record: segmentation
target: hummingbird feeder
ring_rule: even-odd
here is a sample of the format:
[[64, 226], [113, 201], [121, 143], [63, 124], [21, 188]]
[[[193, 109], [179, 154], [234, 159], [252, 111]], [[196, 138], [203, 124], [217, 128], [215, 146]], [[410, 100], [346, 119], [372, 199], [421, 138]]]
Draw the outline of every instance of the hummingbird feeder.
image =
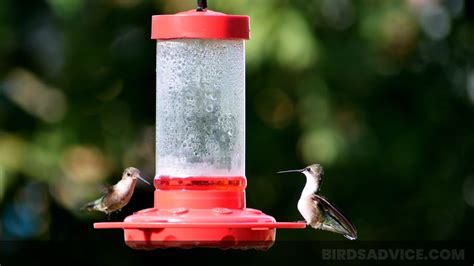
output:
[[246, 207], [245, 189], [247, 184], [245, 173], [245, 58], [244, 41], [249, 39], [249, 17], [225, 14], [208, 10], [206, 1], [198, 1], [198, 9], [171, 15], [156, 15], [152, 17], [151, 39], [157, 39], [156, 62], [156, 175], [154, 181], [154, 207], [138, 211], [121, 222], [106, 222], [93, 224], [96, 229], [116, 228], [123, 229], [126, 244], [135, 249], [148, 249], [174, 247], [204, 247], [268, 249], [274, 244], [277, 228], [305, 228], [305, 223], [278, 222], [272, 217], [263, 213], [259, 210]]

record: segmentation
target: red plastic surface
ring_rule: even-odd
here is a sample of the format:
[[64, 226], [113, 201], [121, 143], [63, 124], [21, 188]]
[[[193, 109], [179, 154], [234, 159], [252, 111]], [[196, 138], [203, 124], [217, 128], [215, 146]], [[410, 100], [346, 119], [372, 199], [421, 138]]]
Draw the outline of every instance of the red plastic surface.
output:
[[223, 13], [206, 10], [201, 11], [191, 10], [190, 11], [178, 13], [173, 15], [156, 15], [152, 17], [152, 22], [151, 39], [161, 39], [165, 40], [172, 39], [235, 39], [249, 40], [249, 16], [229, 15]]
[[306, 224], [302, 222], [292, 223], [277, 223], [273, 217], [263, 214], [260, 210], [244, 208], [239, 210], [223, 208], [201, 209], [189, 209], [183, 207], [172, 209], [161, 209], [153, 208], [142, 210], [126, 218], [124, 222], [94, 223], [94, 229], [124, 229], [124, 236], [126, 244], [130, 247], [136, 249], [148, 249], [178, 247], [184, 248], [197, 247], [209, 247], [246, 249], [251, 248], [264, 250], [270, 248], [275, 240], [276, 228], [305, 228]]
[[177, 247], [187, 248], [192, 247], [208, 247], [250, 249], [269, 249], [275, 242], [276, 228], [306, 228], [306, 223], [277, 223], [273, 217], [267, 215], [256, 209], [246, 208], [245, 195], [246, 177], [205, 177], [173, 178], [160, 176], [155, 178], [154, 208], [141, 210], [128, 217], [122, 222], [94, 223], [94, 229], [123, 229], [126, 245], [136, 249], [147, 249]]
[[188, 208], [204, 209], [217, 208], [215, 207], [234, 209], [243, 209], [245, 206], [245, 191], [230, 191], [208, 190], [155, 190], [154, 197], [154, 206], [158, 208], [171, 209], [184, 207]]
[[281, 222], [267, 223], [263, 222], [257, 223], [175, 223], [153, 222], [103, 222], [99, 223], [95, 223], [94, 226], [95, 229], [151, 229], [174, 228], [249, 228], [252, 230], [262, 230], [274, 228], [299, 229], [305, 228], [306, 224], [303, 222]]
[[169, 209], [185, 207], [191, 209], [209, 209], [218, 207], [222, 208], [237, 209], [241, 209], [245, 208], [245, 198], [246, 178], [243, 176], [197, 176], [182, 177], [156, 176], [154, 182], [155, 187], [154, 204], [154, 208]]
[[234, 191], [236, 190], [241, 191], [245, 189], [247, 184], [246, 178], [243, 176], [197, 176], [179, 177], [175, 176], [161, 175], [154, 178], [154, 185], [156, 189], [163, 190], [217, 190]]

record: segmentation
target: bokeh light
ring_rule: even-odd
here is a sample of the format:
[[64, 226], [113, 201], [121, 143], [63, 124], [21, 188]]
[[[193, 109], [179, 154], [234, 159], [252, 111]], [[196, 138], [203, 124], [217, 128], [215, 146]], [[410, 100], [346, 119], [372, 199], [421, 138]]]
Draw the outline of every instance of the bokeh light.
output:
[[28, 239], [44, 236], [47, 232], [49, 228], [49, 221], [50, 219], [48, 210], [49, 206], [49, 200], [44, 185], [36, 182], [32, 182], [27, 184], [18, 191], [17, 191], [13, 202], [7, 204], [3, 210], [2, 216], [3, 218], [3, 227], [4, 233], [2, 236], [2, 240]]
[[11, 101], [15, 103], [24, 110], [34, 116], [46, 122], [52, 123], [59, 122], [64, 116], [67, 109], [67, 103], [66, 98], [62, 91], [55, 88], [49, 87], [31, 73], [22, 69], [14, 69], [6, 78], [3, 85], [5, 94]]
[[421, 28], [428, 37], [434, 40], [439, 40], [443, 39], [447, 37], [451, 30], [451, 23], [450, 16], [447, 10], [443, 6], [433, 3], [431, 4], [423, 5], [419, 13], [419, 19]]

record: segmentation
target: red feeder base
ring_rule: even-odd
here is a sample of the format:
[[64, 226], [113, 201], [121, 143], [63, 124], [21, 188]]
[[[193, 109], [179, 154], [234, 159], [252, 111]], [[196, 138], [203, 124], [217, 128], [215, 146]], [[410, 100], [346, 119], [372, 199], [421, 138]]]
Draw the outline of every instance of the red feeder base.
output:
[[155, 208], [144, 209], [128, 217], [122, 222], [114, 222], [94, 223], [94, 229], [123, 229], [125, 241], [128, 246], [135, 249], [150, 249], [176, 247], [182, 248], [205, 247], [246, 249], [261, 249], [265, 250], [271, 247], [275, 240], [276, 228], [305, 228], [306, 224], [302, 222], [293, 223], [287, 222], [276, 222], [274, 218], [255, 209], [245, 208], [245, 191], [225, 191], [211, 190], [203, 191], [181, 190], [155, 190]]

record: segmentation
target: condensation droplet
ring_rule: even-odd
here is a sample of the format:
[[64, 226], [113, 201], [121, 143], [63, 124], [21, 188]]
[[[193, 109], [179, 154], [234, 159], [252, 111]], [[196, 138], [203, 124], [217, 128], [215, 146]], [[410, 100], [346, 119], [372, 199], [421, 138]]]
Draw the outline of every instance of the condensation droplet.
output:
[[208, 112], [212, 112], [214, 108], [214, 106], [210, 104], [206, 106], [206, 111]]

